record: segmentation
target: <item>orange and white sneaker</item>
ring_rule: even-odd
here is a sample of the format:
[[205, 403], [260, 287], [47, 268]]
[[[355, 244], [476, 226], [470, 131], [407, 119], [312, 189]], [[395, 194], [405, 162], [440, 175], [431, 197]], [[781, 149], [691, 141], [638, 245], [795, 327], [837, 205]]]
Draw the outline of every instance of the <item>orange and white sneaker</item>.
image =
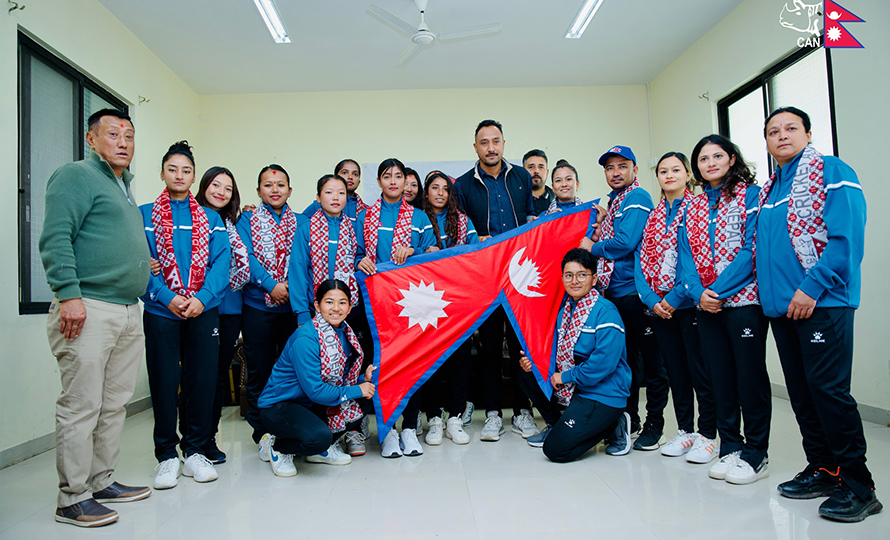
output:
[[704, 464], [709, 463], [718, 457], [720, 452], [720, 447], [715, 439], [710, 439], [699, 434], [695, 434], [696, 438], [691, 449], [686, 455], [687, 462], [699, 464]]
[[662, 455], [669, 457], [679, 457], [689, 452], [692, 448], [698, 434], [692, 433], [688, 433], [683, 430], [678, 430], [676, 436], [669, 442], [660, 448], [660, 450]]

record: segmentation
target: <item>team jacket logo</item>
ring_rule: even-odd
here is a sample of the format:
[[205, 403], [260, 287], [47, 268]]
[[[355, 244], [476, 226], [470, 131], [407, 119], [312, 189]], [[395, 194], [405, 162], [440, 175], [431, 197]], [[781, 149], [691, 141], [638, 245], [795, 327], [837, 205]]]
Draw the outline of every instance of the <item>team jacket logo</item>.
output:
[[212, 331], [211, 337], [218, 337], [219, 335], [219, 329], [217, 328], [213, 328]]
[[814, 332], [813, 334], [813, 338], [810, 343], [825, 343], [825, 341], [822, 336], [824, 335], [820, 332]]
[[565, 421], [564, 420], [564, 424], [568, 426], [569, 428], [573, 428], [575, 424], [575, 420], [573, 419], [569, 419]]
[[753, 332], [750, 328], [745, 328], [743, 331], [741, 338], [752, 338], [754, 337]]

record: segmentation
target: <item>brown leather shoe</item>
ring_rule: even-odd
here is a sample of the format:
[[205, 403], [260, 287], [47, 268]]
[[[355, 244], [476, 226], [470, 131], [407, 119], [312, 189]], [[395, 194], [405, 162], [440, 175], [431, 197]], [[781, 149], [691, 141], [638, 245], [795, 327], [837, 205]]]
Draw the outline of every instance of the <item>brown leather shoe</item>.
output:
[[93, 494], [93, 499], [101, 503], [117, 503], [137, 501], [148, 497], [151, 493], [150, 487], [141, 486], [127, 486], [116, 482], [114, 482], [102, 490]]
[[57, 508], [55, 515], [55, 521], [62, 523], [66, 523], [81, 527], [99, 527], [112, 523], [117, 520], [119, 516], [116, 511], [109, 509], [93, 499], [87, 499], [66, 507]]

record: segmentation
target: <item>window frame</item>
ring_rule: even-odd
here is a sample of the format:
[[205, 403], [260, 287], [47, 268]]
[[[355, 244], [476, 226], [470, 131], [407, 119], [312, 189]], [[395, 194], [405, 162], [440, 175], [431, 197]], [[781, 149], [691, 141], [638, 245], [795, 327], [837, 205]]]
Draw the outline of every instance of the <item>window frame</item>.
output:
[[71, 161], [81, 160], [85, 150], [84, 91], [89, 90], [123, 112], [129, 114], [129, 106], [94, 80], [48, 50], [23, 32], [18, 31], [18, 79], [17, 83], [18, 97], [17, 117], [18, 131], [18, 216], [18, 255], [19, 315], [47, 314], [51, 302], [32, 301], [31, 247], [32, 237], [31, 206], [32, 193], [31, 178], [31, 128], [30, 121], [32, 108], [31, 83], [31, 58], [36, 58], [72, 82], [74, 89], [72, 96], [75, 121], [71, 127], [75, 155]]
[[[768, 85], [773, 77], [806, 57], [819, 51], [824, 51], [826, 62], [827, 82], [830, 120], [834, 155], [839, 157], [835, 103], [832, 65], [830, 48], [818, 47], [803, 47], [797, 49], [767, 68], [761, 73], [717, 102], [718, 116], [718, 128], [721, 135], [731, 139], [729, 112], [730, 106], [758, 90], [762, 93], [764, 108], [764, 118], [768, 117], [772, 108], [769, 97]], [[771, 170], [775, 169], [775, 160], [767, 153], [767, 161], [770, 165]]]

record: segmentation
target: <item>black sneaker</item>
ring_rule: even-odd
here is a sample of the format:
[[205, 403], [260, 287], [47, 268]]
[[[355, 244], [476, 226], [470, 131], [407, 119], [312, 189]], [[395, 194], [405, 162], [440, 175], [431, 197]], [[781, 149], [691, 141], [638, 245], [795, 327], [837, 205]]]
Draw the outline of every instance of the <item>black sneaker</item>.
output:
[[137, 501], [148, 497], [152, 494], [150, 488], [145, 486], [127, 486], [116, 482], [114, 482], [101, 491], [93, 493], [93, 499], [100, 503], [117, 503]]
[[112, 523], [117, 520], [119, 516], [117, 512], [106, 507], [100, 503], [93, 499], [87, 499], [69, 506], [58, 508], [55, 513], [55, 521], [70, 524], [81, 527], [99, 527]]
[[613, 433], [606, 442], [606, 454], [613, 456], [622, 456], [627, 454], [631, 449], [630, 426], [630, 418], [628, 413], [624, 412], [619, 417], [617, 424]]
[[657, 450], [660, 446], [660, 442], [664, 431], [660, 428], [653, 428], [650, 424], [646, 424], [643, 428], [641, 435], [636, 440], [633, 445], [634, 450], [648, 451]]
[[632, 421], [630, 427], [630, 438], [635, 439], [641, 435], [642, 427], [641, 423], [638, 421]]
[[219, 449], [216, 443], [215, 438], [211, 438], [209, 442], [205, 445], [203, 454], [213, 465], [225, 463], [227, 455]]
[[870, 515], [879, 513], [882, 509], [882, 505], [876, 497], [874, 489], [869, 492], [869, 496], [865, 501], [855, 494], [845, 485], [841, 483], [828, 500], [822, 503], [819, 508], [819, 515], [831, 520], [845, 522], [861, 522]]
[[824, 468], [819, 468], [815, 469], [808, 467], [805, 470], [799, 473], [791, 480], [782, 483], [778, 485], [777, 490], [782, 496], [793, 499], [810, 499], [832, 495], [839, 485], [839, 477], [837, 473], [832, 473]]

